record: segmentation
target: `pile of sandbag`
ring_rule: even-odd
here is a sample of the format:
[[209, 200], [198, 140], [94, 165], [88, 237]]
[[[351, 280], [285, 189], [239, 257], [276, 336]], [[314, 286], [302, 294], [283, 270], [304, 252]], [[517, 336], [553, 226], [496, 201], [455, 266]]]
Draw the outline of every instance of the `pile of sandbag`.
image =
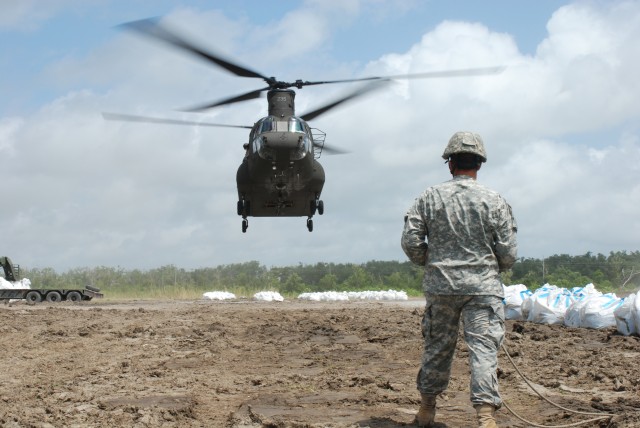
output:
[[29, 279], [23, 278], [17, 281], [7, 281], [4, 277], [0, 277], [0, 289], [31, 289], [31, 283]]
[[592, 283], [582, 287], [575, 287], [571, 289], [563, 288], [548, 284], [544, 285], [533, 292], [529, 291], [523, 284], [504, 286], [505, 298], [505, 319], [522, 320], [539, 323], [564, 325], [572, 327], [599, 329], [611, 327], [616, 327], [621, 334], [628, 335], [635, 334], [640, 336], [640, 299], [634, 293], [625, 298], [619, 298], [613, 293], [604, 294], [598, 291]]

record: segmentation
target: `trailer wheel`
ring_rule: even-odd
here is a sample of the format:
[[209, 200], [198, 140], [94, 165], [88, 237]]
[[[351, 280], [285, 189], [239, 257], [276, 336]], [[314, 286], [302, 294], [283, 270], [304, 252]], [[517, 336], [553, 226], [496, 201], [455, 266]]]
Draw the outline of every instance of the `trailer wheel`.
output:
[[66, 300], [74, 302], [78, 302], [82, 300], [82, 296], [79, 292], [75, 291], [72, 291], [68, 293], [66, 297]]
[[56, 291], [51, 291], [47, 293], [45, 298], [47, 302], [58, 302], [62, 300], [60, 293]]
[[25, 299], [28, 303], [33, 304], [38, 303], [42, 301], [42, 297], [40, 293], [39, 292], [34, 290], [35, 291], [30, 291], [26, 294]]

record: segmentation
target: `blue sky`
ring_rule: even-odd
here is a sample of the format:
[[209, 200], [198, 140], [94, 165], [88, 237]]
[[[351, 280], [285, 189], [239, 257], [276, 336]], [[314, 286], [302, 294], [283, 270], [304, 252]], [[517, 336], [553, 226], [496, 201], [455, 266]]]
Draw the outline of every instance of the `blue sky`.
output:
[[[18, 0], [0, 2], [0, 166], [6, 191], [0, 224], [5, 253], [23, 266], [66, 268], [102, 265], [144, 269], [169, 264], [190, 268], [256, 260], [268, 266], [324, 261], [361, 263], [370, 260], [405, 260], [399, 245], [402, 214], [425, 187], [449, 179], [440, 157], [447, 140], [456, 130], [473, 130], [484, 136], [490, 158], [478, 180], [503, 193], [512, 206], [519, 222], [520, 256], [529, 257], [638, 249], [640, 230], [639, 140], [640, 88], [637, 83], [640, 23], [639, 1], [421, 1], [415, 0], [219, 1], [157, 1], [61, 0], [45, 2]], [[109, 111], [248, 125], [267, 113], [264, 99], [196, 114], [181, 113], [176, 109], [260, 88], [263, 82], [238, 78], [169, 47], [117, 28], [120, 23], [154, 16], [202, 46], [265, 74], [288, 80], [324, 80], [499, 65], [508, 67], [498, 76], [402, 81], [383, 91], [323, 115], [311, 124], [327, 133], [327, 143], [351, 151], [350, 155], [321, 157], [328, 178], [323, 193], [326, 215], [316, 217], [315, 232], [307, 233], [303, 218], [251, 219], [248, 233], [242, 235], [235, 209], [235, 174], [247, 136], [245, 131], [105, 122], [100, 112]], [[353, 88], [349, 84], [300, 89], [296, 98], [298, 113], [304, 113]]]

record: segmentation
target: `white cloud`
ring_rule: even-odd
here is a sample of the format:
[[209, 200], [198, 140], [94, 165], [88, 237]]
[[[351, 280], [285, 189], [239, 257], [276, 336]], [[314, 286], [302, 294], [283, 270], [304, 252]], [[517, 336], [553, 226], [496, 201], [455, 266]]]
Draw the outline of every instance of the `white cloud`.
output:
[[66, 5], [67, 6], [77, 2], [77, 0], [51, 0], [44, 2], [33, 0], [3, 0], [0, 4], [0, 30], [5, 29], [27, 31], [31, 31], [39, 27], [40, 24], [55, 14]]

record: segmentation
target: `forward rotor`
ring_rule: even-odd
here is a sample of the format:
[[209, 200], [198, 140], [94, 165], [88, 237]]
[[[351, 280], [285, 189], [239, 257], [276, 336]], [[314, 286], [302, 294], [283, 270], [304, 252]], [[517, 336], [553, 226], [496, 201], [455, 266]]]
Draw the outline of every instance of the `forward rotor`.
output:
[[[190, 107], [181, 110], [195, 112], [202, 111], [216, 107], [254, 99], [260, 98], [263, 92], [276, 89], [302, 88], [306, 86], [313, 86], [327, 84], [386, 81], [394, 80], [473, 76], [496, 74], [504, 70], [504, 67], [494, 67], [474, 68], [428, 72], [387, 76], [377, 76], [347, 79], [314, 81], [310, 81], [298, 79], [292, 82], [280, 81], [274, 77], [270, 77], [229, 60], [220, 55], [209, 50], [206, 50], [167, 27], [159, 23], [157, 18], [151, 18], [123, 24], [119, 27], [142, 34], [154, 39], [162, 41], [179, 49], [197, 56], [239, 77], [258, 78], [263, 80], [268, 86], [235, 96]], [[350, 99], [360, 96], [351, 94], [330, 106], [326, 106], [307, 115], [302, 119], [309, 120], [322, 114]], [[369, 88], [355, 92], [369, 92]]]

